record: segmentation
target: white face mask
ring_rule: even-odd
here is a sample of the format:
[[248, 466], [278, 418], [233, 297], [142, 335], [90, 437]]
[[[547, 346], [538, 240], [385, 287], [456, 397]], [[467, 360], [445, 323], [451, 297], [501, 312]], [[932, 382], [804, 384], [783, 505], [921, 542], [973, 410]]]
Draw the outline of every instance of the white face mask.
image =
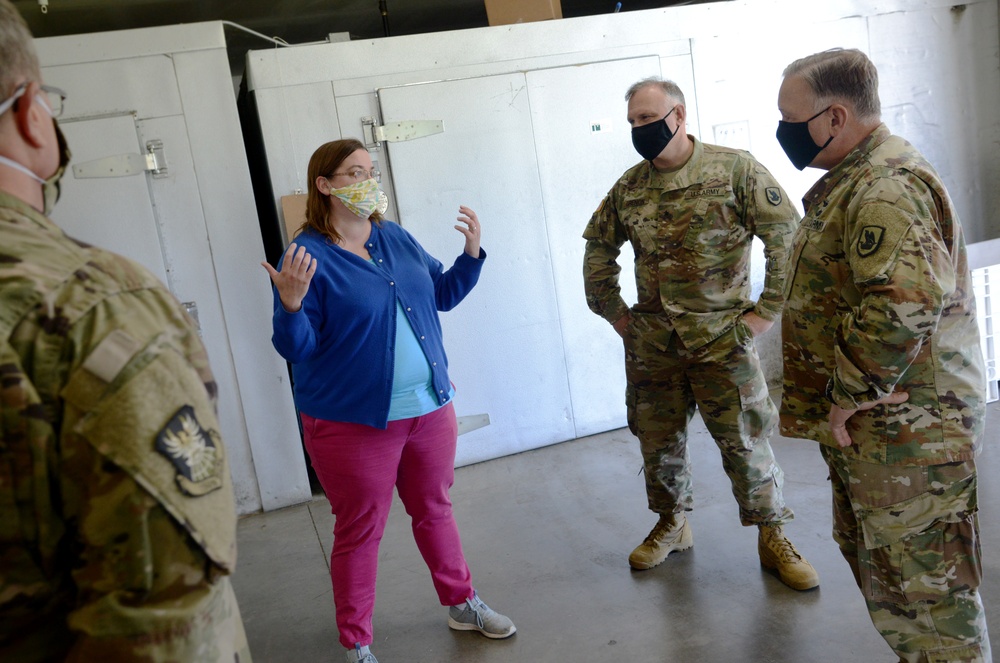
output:
[[379, 201], [379, 191], [378, 184], [374, 178], [369, 179], [340, 188], [331, 190], [330, 195], [335, 197], [339, 200], [355, 215], [362, 218], [369, 218], [376, 209]]

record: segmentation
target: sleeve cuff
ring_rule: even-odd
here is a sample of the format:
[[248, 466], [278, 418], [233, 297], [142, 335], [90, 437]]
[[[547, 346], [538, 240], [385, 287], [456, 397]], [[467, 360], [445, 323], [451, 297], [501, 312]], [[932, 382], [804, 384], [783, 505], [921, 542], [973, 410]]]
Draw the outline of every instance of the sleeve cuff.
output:
[[834, 376], [828, 380], [826, 387], [825, 394], [828, 401], [846, 410], [856, 410], [860, 408], [861, 404], [877, 401], [889, 394], [876, 393], [873, 389], [860, 394], [854, 394], [847, 392]]

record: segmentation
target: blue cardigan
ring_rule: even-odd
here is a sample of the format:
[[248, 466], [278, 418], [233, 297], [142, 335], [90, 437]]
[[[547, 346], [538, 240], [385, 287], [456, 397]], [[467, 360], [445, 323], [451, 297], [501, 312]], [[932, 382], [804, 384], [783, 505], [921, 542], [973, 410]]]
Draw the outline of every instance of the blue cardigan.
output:
[[286, 312], [275, 288], [272, 343], [281, 356], [292, 363], [295, 403], [300, 411], [319, 419], [360, 424], [385, 429], [390, 405], [394, 362], [397, 297], [430, 364], [433, 384], [441, 406], [449, 401], [450, 384], [438, 312], [453, 309], [476, 285], [486, 254], [482, 249], [477, 260], [463, 252], [447, 272], [403, 227], [389, 221], [378, 225], [373, 223], [367, 247], [374, 264], [336, 245], [317, 233], [307, 230], [293, 240], [317, 259], [317, 269], [298, 313]]

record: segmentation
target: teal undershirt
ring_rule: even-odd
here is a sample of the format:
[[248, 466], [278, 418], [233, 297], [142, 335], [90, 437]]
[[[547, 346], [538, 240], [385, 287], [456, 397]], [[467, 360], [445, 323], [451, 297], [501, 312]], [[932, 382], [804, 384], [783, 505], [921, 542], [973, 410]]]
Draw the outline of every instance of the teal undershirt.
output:
[[[433, 389], [431, 369], [425, 355], [398, 299], [396, 303], [396, 324], [393, 383], [388, 420], [392, 421], [423, 416], [441, 407]], [[452, 386], [449, 394], [449, 398], [455, 393]]]
[[[388, 420], [392, 421], [423, 416], [441, 407], [437, 399], [433, 386], [431, 368], [400, 302], [397, 297], [396, 302], [396, 321], [393, 381]], [[449, 387], [449, 400], [454, 396], [454, 386]], [[377, 266], [374, 260], [369, 257], [368, 262]]]

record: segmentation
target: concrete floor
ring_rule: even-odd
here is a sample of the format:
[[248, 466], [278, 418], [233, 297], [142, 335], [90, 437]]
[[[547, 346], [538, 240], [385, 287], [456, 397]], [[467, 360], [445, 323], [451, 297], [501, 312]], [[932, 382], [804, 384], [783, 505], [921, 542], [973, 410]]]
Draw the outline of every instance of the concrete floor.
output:
[[[821, 574], [821, 588], [803, 593], [792, 591], [758, 565], [755, 528], [742, 528], [717, 449], [697, 416], [690, 440], [695, 471], [695, 510], [689, 514], [695, 545], [650, 571], [632, 572], [626, 558], [657, 520], [646, 508], [638, 443], [627, 430], [618, 430], [460, 469], [451, 495], [475, 585], [485, 601], [514, 620], [519, 632], [508, 640], [492, 641], [474, 633], [450, 631], [411, 535], [408, 518], [396, 498], [382, 544], [373, 651], [382, 663], [492, 663], [522, 661], [550, 663], [764, 663], [892, 663], [897, 660], [871, 625], [855, 582], [831, 538], [830, 491], [824, 464], [814, 443], [777, 438], [771, 443], [786, 474], [785, 497], [798, 516], [787, 528], [790, 537]], [[233, 580], [256, 663], [344, 661], [337, 637], [328, 568], [333, 518], [324, 497], [310, 503], [241, 519], [239, 527], [239, 567]], [[985, 575], [983, 591], [995, 651], [1000, 651], [1000, 491], [996, 478], [1000, 469], [1000, 402], [989, 405], [986, 448], [980, 460], [980, 495]]]

